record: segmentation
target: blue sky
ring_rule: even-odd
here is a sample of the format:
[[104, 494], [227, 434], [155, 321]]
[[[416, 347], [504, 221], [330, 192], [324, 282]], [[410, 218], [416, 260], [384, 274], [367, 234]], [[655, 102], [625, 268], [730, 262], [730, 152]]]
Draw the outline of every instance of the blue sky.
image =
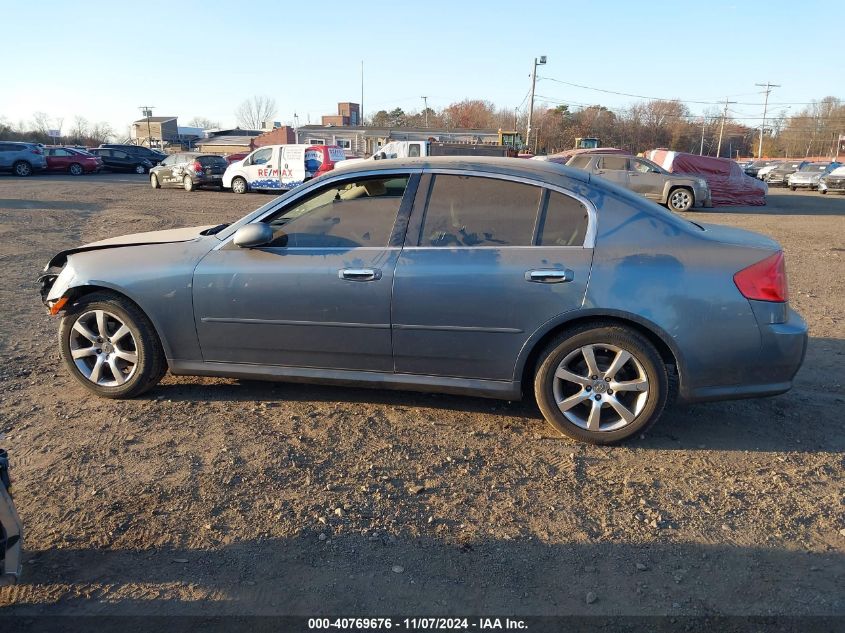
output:
[[[718, 0], [647, 2], [606, 1], [466, 1], [248, 2], [216, 1], [73, 2], [0, 0], [5, 60], [0, 67], [0, 116], [12, 122], [29, 119], [36, 110], [65, 120], [65, 131], [75, 115], [110, 123], [119, 134], [140, 115], [138, 105], [154, 105], [156, 115], [178, 115], [183, 125], [196, 114], [234, 125], [236, 105], [255, 93], [276, 98], [279, 120], [317, 123], [321, 114], [334, 113], [338, 101], [360, 101], [360, 63], [364, 61], [366, 113], [397, 106], [407, 110], [422, 109], [422, 94], [435, 109], [466, 97], [488, 99], [502, 106], [517, 107], [527, 94], [533, 57], [547, 54], [548, 62], [538, 76], [631, 94], [702, 101], [735, 100], [753, 104], [763, 101], [754, 83], [770, 81], [783, 86], [772, 91], [771, 102], [790, 103], [793, 112], [804, 106], [798, 104], [829, 95], [842, 97], [845, 74], [842, 46], [845, 2]], [[540, 79], [536, 94], [576, 104], [600, 103], [614, 109], [632, 103], [635, 98], [602, 93]], [[762, 106], [735, 105], [737, 115], [760, 117]], [[708, 106], [689, 104], [694, 113]]]

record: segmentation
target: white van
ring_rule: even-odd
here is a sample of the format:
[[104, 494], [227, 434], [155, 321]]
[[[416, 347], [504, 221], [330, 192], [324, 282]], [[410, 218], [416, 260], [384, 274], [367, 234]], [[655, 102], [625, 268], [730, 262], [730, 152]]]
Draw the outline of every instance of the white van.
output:
[[240, 194], [250, 190], [287, 191], [310, 179], [333, 169], [336, 163], [346, 158], [342, 148], [335, 146], [298, 144], [269, 145], [258, 148], [244, 158], [229, 165], [222, 178], [223, 188], [231, 188], [233, 192]]

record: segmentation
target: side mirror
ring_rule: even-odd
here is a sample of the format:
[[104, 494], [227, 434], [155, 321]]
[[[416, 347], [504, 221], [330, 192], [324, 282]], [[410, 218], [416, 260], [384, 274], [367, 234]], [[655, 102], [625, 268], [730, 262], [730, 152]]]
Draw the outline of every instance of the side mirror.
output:
[[273, 230], [269, 225], [262, 223], [249, 224], [241, 228], [235, 233], [233, 241], [235, 245], [241, 248], [250, 248], [265, 245], [272, 241], [273, 237]]

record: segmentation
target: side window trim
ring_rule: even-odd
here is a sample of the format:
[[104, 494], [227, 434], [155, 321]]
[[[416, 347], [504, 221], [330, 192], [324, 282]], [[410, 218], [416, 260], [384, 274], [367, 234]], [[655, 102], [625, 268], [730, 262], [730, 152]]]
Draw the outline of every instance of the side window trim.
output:
[[[589, 199], [563, 187], [540, 180], [507, 174], [480, 171], [442, 168], [425, 169], [421, 183], [424, 184], [425, 176], [431, 176], [424, 200], [419, 194], [415, 200], [404, 248], [409, 249], [443, 249], [438, 246], [418, 246], [419, 240], [435, 176], [439, 174], [484, 177], [512, 181], [532, 185], [568, 196], [578, 201], [587, 209], [588, 223], [583, 245], [579, 246], [556, 246], [555, 248], [590, 249], [595, 248], [595, 239], [597, 231], [597, 212], [594, 204]], [[532, 245], [527, 246], [456, 246], [451, 248], [497, 249], [504, 248], [536, 248]], [[542, 212], [548, 197], [547, 192], [538, 206], [538, 214]], [[535, 221], [534, 232], [535, 240], [539, 229], [539, 214]], [[418, 206], [422, 201], [423, 207]], [[420, 189], [418, 194], [424, 190]]]

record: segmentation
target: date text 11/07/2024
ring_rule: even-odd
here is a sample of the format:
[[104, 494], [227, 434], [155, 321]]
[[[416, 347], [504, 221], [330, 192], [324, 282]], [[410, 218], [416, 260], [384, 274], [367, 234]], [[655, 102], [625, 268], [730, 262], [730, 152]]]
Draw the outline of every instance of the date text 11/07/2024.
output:
[[426, 618], [308, 618], [308, 630], [329, 630], [333, 629], [346, 630], [386, 630], [393, 629], [416, 630], [450, 630], [454, 631], [479, 630], [517, 630], [528, 629], [527, 624], [524, 620], [504, 618]]

